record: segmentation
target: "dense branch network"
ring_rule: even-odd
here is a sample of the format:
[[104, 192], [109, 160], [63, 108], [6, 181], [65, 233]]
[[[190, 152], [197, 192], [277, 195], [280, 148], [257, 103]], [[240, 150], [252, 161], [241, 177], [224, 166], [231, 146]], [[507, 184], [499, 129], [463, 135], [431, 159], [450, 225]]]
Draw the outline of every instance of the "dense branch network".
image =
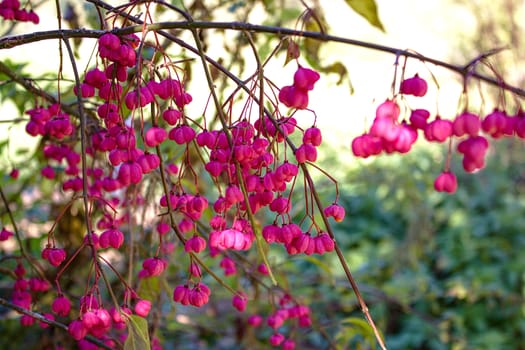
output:
[[[294, 349], [296, 340], [283, 324], [295, 328], [312, 328], [313, 318], [309, 308], [291, 290], [269, 286], [265, 278], [277, 285], [273, 264], [268, 257], [269, 245], [280, 246], [287, 255], [335, 253], [362, 311], [382, 349], [386, 346], [353, 277], [333, 231], [332, 221], [341, 222], [346, 214], [339, 202], [338, 183], [317, 165], [317, 153], [323, 139], [315, 118], [312, 126], [301, 126], [294, 117], [296, 112], [315, 113], [309, 109], [309, 93], [320, 78], [320, 73], [301, 65], [299, 53], [294, 58], [297, 68], [290, 85], [279, 88], [266, 79], [251, 33], [262, 33], [284, 39], [306, 38], [355, 46], [428, 62], [460, 74], [464, 81], [473, 78], [525, 98], [525, 91], [475, 71], [476, 65], [486, 54], [461, 67], [412, 52], [323, 33], [237, 22], [216, 22], [194, 21], [188, 13], [160, 1], [155, 2], [179, 13], [185, 21], [153, 22], [148, 2], [133, 2], [117, 8], [98, 0], [88, 0], [98, 7], [132, 25], [104, 30], [79, 29], [46, 31], [0, 38], [0, 50], [44, 40], [58, 40], [65, 45], [75, 74], [74, 92], [77, 104], [65, 105], [59, 89], [56, 97], [0, 62], [0, 73], [49, 103], [28, 110], [27, 133], [44, 141], [42, 151], [46, 164], [40, 170], [43, 177], [61, 184], [61, 199], [66, 203], [48, 233], [40, 255], [54, 275], [49, 281], [42, 275], [30, 286], [22, 258], [16, 260], [14, 302], [0, 301], [4, 305], [25, 313], [24, 326], [37, 319], [67, 330], [80, 345], [87, 340], [103, 347], [121, 346], [117, 330], [129, 328], [126, 343], [145, 330], [138, 329], [132, 317], [147, 318], [154, 304], [140, 293], [140, 286], [148, 280], [164, 276], [171, 265], [180, 268], [181, 260], [187, 260], [173, 290], [173, 301], [184, 306], [206, 307], [213, 291], [205, 275], [232, 293], [232, 306], [242, 313], [262, 285], [273, 302], [265, 318], [272, 335], [266, 341], [287, 350]], [[489, 144], [482, 132], [494, 138], [516, 135], [525, 139], [525, 114], [511, 117], [498, 110], [483, 119], [466, 111], [453, 121], [436, 118], [431, 122], [427, 110], [413, 110], [409, 120], [399, 121], [400, 109], [396, 96], [424, 96], [427, 91], [426, 81], [417, 75], [402, 81], [395, 96], [379, 105], [370, 131], [353, 140], [352, 150], [356, 156], [364, 158], [382, 153], [409, 153], [421, 130], [428, 142], [450, 142], [447, 163], [435, 183], [435, 190], [452, 193], [457, 189], [456, 179], [450, 168], [452, 137], [461, 138], [458, 148], [466, 171], [473, 172], [484, 166], [484, 157]], [[258, 70], [245, 82], [206, 54], [198, 32], [213, 29], [233, 30], [245, 35], [252, 46]], [[200, 58], [216, 113], [212, 116], [189, 116], [186, 108], [194, 99], [187, 89], [184, 68], [174, 62], [159, 43], [160, 35]], [[71, 207], [81, 199], [85, 232], [80, 244], [67, 252], [55, 236], [56, 225]], [[89, 250], [87, 281], [76, 311], [72, 311], [70, 290], [63, 290], [63, 275], [81, 258], [84, 250]], [[80, 77], [69, 41], [75, 38], [97, 38], [97, 64]], [[219, 99], [209, 66], [213, 66], [239, 87], [225, 103]], [[49, 292], [52, 284], [56, 293], [49, 318], [30, 312], [34, 294]], [[316, 188], [311, 170], [317, 170], [333, 184], [335, 197], [331, 203], [324, 203]], [[122, 253], [127, 263], [128, 276], [104, 257], [106, 250]], [[141, 54], [148, 35], [160, 65], [147, 65]], [[193, 45], [167, 32], [171, 28], [190, 31], [194, 41]], [[245, 321], [251, 326], [260, 327], [264, 318], [254, 311]], [[225, 282], [227, 276], [240, 275], [243, 269], [246, 285]], [[140, 4], [144, 6], [147, 23], [131, 14]], [[246, 105], [240, 115], [235, 115], [230, 106], [240, 100]], [[147, 232], [152, 246], [145, 249], [135, 235], [145, 238]], [[68, 318], [69, 326], [51, 320], [52, 316]], [[221, 276], [214, 268], [214, 257], [220, 257]], [[323, 329], [317, 327], [330, 346], [335, 346]], [[89, 117], [84, 106], [96, 106]], [[292, 209], [297, 205], [303, 209], [298, 214]], [[254, 243], [258, 253], [249, 254]], [[10, 238], [9, 232], [2, 231], [2, 237]], [[135, 268], [137, 257], [142, 268]], [[212, 127], [218, 119], [220, 127]]]

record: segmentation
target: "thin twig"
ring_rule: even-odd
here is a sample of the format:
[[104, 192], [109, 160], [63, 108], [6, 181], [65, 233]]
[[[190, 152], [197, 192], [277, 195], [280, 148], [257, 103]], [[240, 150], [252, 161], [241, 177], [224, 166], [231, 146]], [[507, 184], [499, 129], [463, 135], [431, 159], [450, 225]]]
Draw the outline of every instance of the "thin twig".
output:
[[[141, 21], [135, 21], [141, 24], [112, 30], [116, 35], [122, 35], [140, 32], [145, 29], [156, 31], [167, 29], [186, 29], [190, 30], [201, 29], [223, 29], [273, 34], [280, 36], [292, 36], [303, 37], [326, 42], [334, 42], [412, 58], [433, 64], [455, 72], [464, 77], [468, 72], [469, 65], [456, 65], [416, 53], [411, 51], [354, 39], [325, 34], [317, 32], [303, 31], [288, 28], [260, 25], [243, 22], [230, 22], [198, 21], [160, 22], [143, 26]], [[106, 31], [79, 29], [73, 30], [54, 30], [7, 37], [0, 39], [0, 49], [8, 49], [21, 45], [48, 39], [67, 38], [98, 38]], [[511, 92], [525, 98], [525, 90], [505, 83], [491, 77], [475, 72], [470, 72], [469, 76]], [[103, 2], [96, 0], [86, 0], [102, 7], [111, 7]], [[128, 14], [128, 19], [133, 19]], [[159, 32], [160, 35], [168, 34]]]

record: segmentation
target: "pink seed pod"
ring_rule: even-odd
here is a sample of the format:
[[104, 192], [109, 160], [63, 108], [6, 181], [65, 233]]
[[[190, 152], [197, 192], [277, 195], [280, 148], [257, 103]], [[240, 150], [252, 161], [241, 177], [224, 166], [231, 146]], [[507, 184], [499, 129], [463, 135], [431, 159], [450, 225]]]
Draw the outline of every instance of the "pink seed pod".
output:
[[182, 113], [178, 110], [170, 108], [163, 112], [162, 117], [169, 125], [173, 125], [177, 124], [177, 123], [181, 117]]
[[313, 90], [315, 84], [320, 78], [320, 74], [312, 69], [306, 68], [299, 66], [297, 70], [294, 75], [294, 81], [293, 86], [300, 90]]
[[122, 94], [123, 90], [122, 86], [121, 84], [108, 81], [99, 89], [99, 94], [98, 94], [100, 98], [106, 101], [114, 100], [118, 100]]
[[33, 325], [35, 321], [36, 320], [32, 317], [28, 315], [22, 315], [22, 317], [20, 319], [20, 324], [25, 327], [29, 327]]
[[276, 313], [276, 314], [271, 315], [268, 317], [266, 322], [268, 326], [274, 329], [277, 329], [282, 326], [285, 320], [281, 315]]
[[210, 227], [214, 230], [221, 230], [225, 228], [226, 226], [226, 221], [224, 217], [222, 216], [216, 215], [210, 219]]
[[470, 137], [460, 142], [457, 147], [458, 152], [462, 154], [466, 157], [476, 159], [483, 159], [485, 156], [489, 146], [489, 144], [486, 138], [482, 136], [476, 136], [474, 137]]
[[156, 84], [152, 86], [154, 93], [162, 99], [166, 100], [170, 98], [175, 99], [181, 96], [182, 92], [182, 87], [181, 83], [177, 80], [167, 78], [163, 80]]
[[336, 222], [340, 222], [344, 220], [345, 215], [345, 211], [344, 207], [341, 206], [335, 203], [325, 208], [323, 212], [328, 217], [333, 217]]
[[316, 127], [312, 127], [307, 129], [306, 129], [303, 136], [303, 143], [307, 143], [312, 144], [312, 145], [317, 147], [318, 146], [322, 143], [322, 135], [320, 129]]
[[183, 305], [189, 305], [190, 301], [189, 300], [190, 289], [189, 289], [188, 285], [178, 285], [174, 290], [173, 296], [173, 300], [182, 304]]
[[62, 317], [66, 317], [69, 313], [71, 309], [71, 303], [67, 297], [61, 295], [61, 296], [56, 297], [52, 304], [52, 311], [57, 315]]
[[389, 118], [383, 118], [375, 118], [371, 127], [370, 131], [370, 135], [378, 137], [390, 143], [394, 143], [397, 139], [401, 131], [401, 127], [397, 124], [395, 124], [393, 120]]
[[223, 270], [224, 275], [226, 276], [235, 275], [237, 272], [237, 270], [235, 262], [230, 258], [226, 256], [221, 259], [219, 265]]
[[185, 246], [184, 248], [186, 252], [190, 252], [199, 253], [205, 249], [206, 245], [206, 241], [202, 237], [195, 235], [189, 239], [185, 242]]
[[317, 161], [317, 149], [311, 144], [303, 144], [297, 148], [295, 152], [295, 156], [298, 163], [304, 163], [308, 161], [313, 162]]
[[226, 188], [225, 193], [225, 200], [229, 203], [233, 205], [244, 200], [244, 197], [242, 192], [238, 186], [236, 185], [230, 185]]
[[443, 142], [451, 136], [453, 135], [453, 125], [451, 121], [442, 119], [438, 116], [435, 120], [429, 123], [424, 130], [425, 137], [428, 141]]
[[147, 317], [148, 313], [149, 314], [151, 307], [151, 302], [148, 300], [142, 299], [137, 302], [134, 308], [135, 313], [139, 316], [143, 317]]
[[279, 333], [274, 333], [270, 338], [269, 340], [271, 345], [273, 346], [277, 346], [281, 344], [283, 342], [285, 338], [283, 334]]
[[400, 114], [400, 109], [399, 105], [395, 102], [391, 100], [386, 100], [386, 101], [380, 104], [376, 109], [376, 118], [387, 118], [393, 121], [393, 122], [397, 122], [398, 118]]
[[227, 229], [222, 231], [215, 231], [210, 234], [209, 243], [211, 248], [216, 248], [220, 250], [232, 249], [235, 250], [245, 250], [250, 248], [252, 241], [248, 239], [242, 232], [235, 229]]
[[78, 341], [82, 339], [87, 335], [88, 331], [83, 324], [83, 322], [79, 320], [74, 320], [69, 324], [68, 329], [69, 334], [76, 340]]
[[165, 222], [161, 222], [157, 224], [156, 229], [159, 234], [160, 235], [162, 236], [166, 234], [170, 231], [171, 228], [169, 224]]
[[263, 227], [262, 231], [262, 235], [266, 242], [270, 244], [278, 241], [278, 237], [280, 236], [280, 232], [281, 228], [279, 226], [275, 225], [267, 225]]
[[500, 138], [505, 135], [505, 131], [508, 129], [507, 125], [509, 121], [506, 114], [504, 112], [494, 108], [494, 111], [486, 116], [482, 121], [481, 126], [484, 132], [490, 135], [494, 138]]
[[330, 252], [334, 250], [335, 248], [335, 244], [334, 242], [329, 235], [325, 232], [321, 233], [313, 239], [315, 247], [314, 249], [314, 253], [320, 254], [324, 254], [326, 252]]
[[174, 141], [178, 144], [180, 145], [184, 144], [188, 144], [190, 142], [194, 139], [196, 134], [194, 130], [190, 127], [186, 125], [181, 125], [170, 130], [169, 134], [169, 138]]
[[93, 328], [96, 327], [99, 322], [99, 319], [95, 312], [90, 310], [84, 313], [81, 320], [83, 325], [88, 331]]
[[351, 146], [353, 154], [357, 157], [366, 158], [373, 155], [377, 155], [381, 153], [383, 149], [382, 141], [379, 137], [373, 136], [369, 134], [363, 134], [363, 135], [356, 137], [352, 142]]
[[215, 161], [211, 161], [205, 164], [205, 168], [212, 177], [218, 177], [222, 172], [224, 168], [221, 162]]
[[247, 303], [247, 298], [245, 294], [241, 292], [240, 294], [235, 294], [232, 299], [232, 306], [236, 308], [237, 310], [241, 312], [245, 310]]
[[439, 192], [446, 192], [451, 193], [451, 194], [455, 192], [457, 188], [457, 181], [456, 177], [453, 172], [448, 171], [444, 171], [446, 172], [443, 172], [435, 179], [434, 184], [434, 189]]
[[[50, 313], [44, 313], [43, 315], [46, 319], [54, 321], [55, 319], [54, 315]], [[39, 325], [42, 329], [47, 329], [50, 325], [48, 323], [41, 321], [40, 320]]]
[[296, 346], [295, 341], [292, 339], [286, 339], [281, 345], [282, 350], [294, 350]]
[[99, 243], [101, 248], [106, 248], [111, 247], [115, 249], [119, 249], [122, 245], [124, 241], [124, 234], [119, 230], [112, 228], [105, 231], [100, 235], [99, 239]]
[[84, 235], [83, 242], [84, 244], [88, 245], [92, 243], [94, 248], [98, 250], [100, 247], [99, 241], [99, 237], [96, 233], [92, 232], [94, 233], [90, 233], [85, 236]]
[[481, 128], [481, 122], [479, 116], [475, 114], [467, 112], [463, 112], [463, 113], [456, 117], [453, 123], [453, 131], [454, 135], [460, 137], [466, 135], [473, 136], [477, 136]]
[[408, 125], [404, 122], [400, 125], [400, 129], [398, 137], [392, 144], [394, 150], [400, 153], [407, 153], [411, 150], [412, 146], [416, 141], [418, 137], [418, 133], [412, 126]]
[[284, 86], [280, 91], [278, 97], [280, 102], [289, 108], [306, 109], [308, 105], [309, 101], [307, 90], [303, 90], [299, 89], [294, 86]]
[[208, 303], [209, 299], [210, 292], [209, 288], [205, 285], [201, 283], [198, 283], [194, 288], [189, 291], [189, 300], [190, 304], [196, 307], [200, 307]]
[[257, 327], [261, 325], [263, 321], [263, 317], [259, 315], [251, 315], [248, 319], [248, 324], [253, 327]]
[[402, 94], [411, 95], [415, 96], [420, 97], [424, 96], [427, 92], [428, 88], [427, 82], [423, 79], [418, 76], [416, 73], [414, 77], [403, 80], [400, 85], [400, 93]]
[[121, 186], [120, 182], [116, 179], [112, 179], [112, 178], [107, 177], [102, 180], [102, 187], [104, 191], [108, 192], [112, 192], [120, 188]]
[[46, 133], [44, 124], [40, 124], [34, 121], [30, 120], [26, 125], [25, 130], [28, 134], [32, 136], [43, 135]]
[[147, 271], [147, 277], [151, 277], [158, 276], [165, 270], [168, 264], [165, 260], [157, 257], [152, 257], [144, 260], [142, 264], [144, 270]]
[[179, 107], [181, 109], [192, 101], [192, 95], [186, 92], [184, 92], [180, 95], [175, 97], [175, 102], [178, 108]]
[[114, 34], [110, 33], [105, 33], [98, 39], [99, 45], [103, 46], [109, 49], [110, 50], [115, 50], [119, 49], [120, 45], [121, 45], [119, 37]]
[[202, 147], [206, 146], [207, 148], [212, 149], [215, 145], [217, 137], [217, 132], [215, 131], [211, 131], [203, 130], [203, 131], [197, 134], [196, 137], [196, 141], [199, 146]]
[[270, 210], [279, 214], [281, 214], [288, 213], [291, 209], [291, 203], [289, 199], [285, 197], [279, 197], [275, 199], [274, 199], [270, 205]]
[[119, 81], [124, 83], [127, 79], [127, 75], [128, 76], [126, 67], [122, 65], [120, 65], [116, 63], [112, 63], [106, 68], [105, 73], [106, 78], [112, 80], [115, 78]]
[[427, 124], [427, 121], [430, 116], [430, 112], [424, 109], [416, 109], [412, 111], [409, 119], [412, 126], [417, 129], [424, 130]]
[[97, 68], [94, 68], [86, 72], [85, 79], [85, 83], [90, 85], [98, 89], [99, 89], [103, 86], [108, 82], [108, 77], [107, 79], [106, 74]]
[[519, 138], [524, 139], [525, 137], [525, 111], [524, 111], [520, 109], [513, 118], [514, 120], [513, 126], [514, 128], [514, 132]]
[[28, 13], [28, 20], [34, 24], [39, 24], [40, 19], [37, 13], [36, 13], [32, 10], [31, 9]]
[[55, 266], [56, 267], [60, 265], [66, 258], [66, 254], [64, 249], [58, 248], [45, 248], [49, 250], [47, 254], [47, 259], [51, 265]]
[[137, 184], [141, 181], [142, 177], [142, 170], [139, 164], [135, 162], [129, 161], [122, 164], [119, 169], [118, 175], [118, 179], [123, 186], [127, 186], [131, 184]]
[[14, 235], [14, 233], [10, 231], [5, 228], [2, 228], [1, 232], [0, 230], [0, 241], [5, 241], [9, 239], [10, 237]]
[[62, 188], [65, 191], [70, 191], [77, 192], [81, 191], [83, 186], [83, 182], [81, 178], [77, 176], [77, 177], [72, 178], [67, 180], [63, 183]]
[[202, 276], [202, 272], [200, 266], [197, 264], [193, 262], [191, 264], [190, 262], [189, 271], [190, 275], [196, 277], [200, 278]]
[[86, 294], [80, 298], [80, 312], [83, 313], [87, 312], [89, 310], [94, 309], [98, 309], [99, 305], [97, 299], [94, 295], [90, 294]]
[[79, 94], [79, 90], [80, 90], [80, 97], [85, 98], [93, 97], [95, 93], [95, 91], [94, 87], [86, 83], [82, 83], [79, 85], [80, 89], [78, 87], [77, 85], [74, 86], [73, 91], [76, 96], [78, 96]]
[[145, 136], [145, 140], [146, 145], [150, 147], [154, 147], [160, 144], [166, 139], [168, 135], [165, 129], [158, 127], [153, 127], [149, 129], [148, 129]]

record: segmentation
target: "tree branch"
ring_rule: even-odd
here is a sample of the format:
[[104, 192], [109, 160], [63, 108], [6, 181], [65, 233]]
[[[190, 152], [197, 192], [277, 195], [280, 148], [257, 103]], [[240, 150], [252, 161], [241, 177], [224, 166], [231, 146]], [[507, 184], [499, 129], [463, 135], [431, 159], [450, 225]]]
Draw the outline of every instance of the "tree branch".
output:
[[[0, 298], [0, 304], [8, 308], [31, 317], [38, 321], [43, 322], [50, 325], [68, 332], [68, 326], [62, 323], [46, 318], [42, 314], [27, 310], [17, 305], [16, 305], [1, 297]], [[104, 349], [112, 350], [112, 348], [108, 346], [98, 339], [90, 335], [88, 335], [84, 338], [88, 341]]]
[[[141, 24], [112, 30], [115, 35], [122, 35], [140, 32], [144, 30], [153, 31], [159, 31], [169, 29], [182, 29], [186, 30], [207, 29], [217, 29], [243, 31], [272, 34], [279, 36], [294, 36], [308, 38], [320, 41], [339, 43], [416, 59], [436, 65], [457, 73], [464, 77], [475, 78], [489, 84], [511, 92], [525, 98], [525, 90], [505, 83], [491, 77], [471, 71], [469, 64], [463, 65], [457, 65], [422, 55], [411, 51], [354, 39], [336, 36], [318, 32], [302, 31], [288, 28], [260, 25], [243, 22], [184, 21], [152, 23], [144, 26], [138, 18], [135, 22]], [[7, 49], [26, 44], [43, 40], [70, 38], [98, 38], [107, 31], [98, 30], [75, 29], [71, 30], [54, 30], [7, 37], [0, 39], [0, 49]], [[103, 2], [96, 0], [87, 1], [108, 9]], [[164, 36], [168, 33], [158, 32]], [[133, 19], [129, 15], [127, 19]]]

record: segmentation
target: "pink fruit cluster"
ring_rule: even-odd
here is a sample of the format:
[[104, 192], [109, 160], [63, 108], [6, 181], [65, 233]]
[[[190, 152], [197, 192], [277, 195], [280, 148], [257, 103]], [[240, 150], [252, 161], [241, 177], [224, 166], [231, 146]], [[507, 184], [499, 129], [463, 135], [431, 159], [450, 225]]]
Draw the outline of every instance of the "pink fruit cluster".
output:
[[[415, 109], [411, 111], [408, 119], [399, 120], [401, 109], [398, 103], [394, 100], [386, 100], [377, 107], [376, 116], [369, 131], [355, 138], [351, 145], [353, 154], [358, 157], [365, 158], [383, 153], [405, 153], [409, 152], [421, 133], [428, 142], [444, 143], [450, 141], [456, 141], [455, 150], [461, 155], [463, 169], [470, 173], [480, 170], [485, 167], [485, 158], [489, 148], [488, 138], [498, 139], [499, 138], [516, 136], [520, 138], [525, 138], [525, 115], [521, 110], [513, 117], [498, 109], [482, 117], [466, 110], [451, 120], [447, 119], [442, 119], [439, 115], [431, 118], [430, 112], [424, 109]], [[413, 78], [406, 79], [400, 83], [400, 94], [422, 97], [427, 93], [427, 83], [416, 74]], [[457, 180], [455, 175], [448, 167], [435, 180], [434, 185], [435, 191], [453, 193], [457, 190]]]
[[[284, 350], [292, 350], [296, 348], [296, 342], [291, 338], [286, 338], [285, 331], [289, 326], [310, 327], [312, 323], [310, 314], [310, 310], [307, 306], [299, 304], [291, 298], [290, 294], [286, 294], [278, 299], [278, 308], [271, 314], [267, 316], [265, 322], [263, 317], [257, 314], [251, 315], [247, 321], [250, 326], [255, 327], [259, 327], [263, 326], [263, 323], [273, 331], [273, 332], [268, 341], [273, 346], [279, 346]], [[288, 325], [288, 323], [292, 323], [292, 325]]]
[[[86, 219], [93, 221], [92, 230], [83, 237], [81, 247], [73, 253], [57, 246], [52, 229], [41, 255], [48, 267], [57, 269], [56, 283], [57, 295], [51, 306], [50, 317], [69, 318], [69, 332], [80, 348], [89, 348], [84, 337], [91, 335], [112, 346], [111, 334], [125, 335], [125, 318], [132, 313], [146, 318], [152, 306], [150, 302], [137, 297], [136, 286], [163, 276], [172, 264], [174, 253], [182, 254], [188, 259], [187, 279], [173, 289], [173, 302], [200, 308], [209, 302], [212, 290], [203, 281], [205, 272], [197, 256], [209, 253], [226, 276], [238, 275], [247, 270], [239, 267], [235, 253], [252, 249], [259, 227], [254, 227], [250, 216], [266, 213], [273, 218], [273, 224], [262, 227], [262, 234], [267, 243], [279, 243], [290, 254], [323, 254], [335, 250], [335, 240], [315, 220], [316, 215], [305, 216], [301, 224], [308, 220], [309, 228], [305, 229], [292, 222], [295, 201], [294, 188], [303, 168], [317, 160], [317, 152], [322, 143], [322, 132], [314, 125], [302, 129], [294, 117], [283, 115], [255, 117], [246, 112], [240, 116], [228, 115], [227, 126], [210, 130], [204, 121], [186, 115], [186, 107], [193, 99], [179, 75], [179, 68], [156, 74], [134, 72], [140, 57], [137, 51], [141, 39], [134, 35], [120, 36], [107, 32], [98, 39], [97, 66], [87, 70], [79, 85], [73, 86], [73, 94], [89, 105], [86, 152], [82, 157], [79, 133], [82, 126], [73, 116], [63, 112], [60, 105], [39, 106], [26, 112], [31, 117], [26, 126], [28, 134], [45, 139], [42, 150], [46, 162], [41, 169], [42, 177], [62, 183], [60, 197], [69, 204], [80, 198], [88, 202], [90, 209]], [[140, 258], [134, 271], [136, 285], [123, 284], [123, 303], [118, 310], [106, 307], [98, 284], [102, 276], [99, 265], [95, 263], [79, 304], [72, 303], [70, 294], [61, 290], [61, 275], [84, 248], [94, 257], [109, 252], [124, 254], [134, 238], [129, 232], [149, 234], [155, 248], [148, 252], [140, 243]], [[319, 73], [299, 65], [292, 85], [280, 89], [278, 100], [289, 108], [306, 109], [308, 104], [308, 94], [320, 77]], [[269, 343], [289, 350], [295, 347], [295, 340], [284, 338], [278, 330], [285, 321], [297, 318], [299, 326], [307, 327], [311, 324], [308, 307], [293, 304], [288, 299], [276, 313], [268, 318], [268, 326], [276, 331]], [[318, 213], [339, 222], [345, 218], [344, 209], [335, 202]], [[238, 291], [232, 298], [232, 306], [242, 313], [247, 307], [248, 295]], [[269, 275], [269, 265], [261, 264], [251, 270], [261, 278]], [[24, 307], [30, 308], [26, 294], [22, 293], [16, 297]], [[299, 147], [289, 146], [291, 135], [301, 140]], [[133, 214], [141, 210], [148, 214], [140, 219]], [[130, 71], [140, 75], [140, 79], [129, 79]], [[140, 231], [133, 226], [136, 221], [142, 219]], [[209, 182], [217, 187], [209, 191]], [[133, 310], [128, 307], [136, 300]], [[177, 264], [182, 263], [177, 255]]]
[[30, 10], [22, 9], [21, 5], [19, 0], [2, 0], [0, 3], [0, 16], [5, 20], [13, 20], [23, 22], [31, 22], [34, 24], [38, 24], [40, 20], [38, 15], [31, 9]]
[[[46, 280], [39, 277], [26, 278], [26, 271], [22, 264], [18, 264], [13, 271], [16, 278], [12, 288], [11, 301], [14, 305], [18, 306], [24, 309], [31, 310], [32, 306], [36, 299], [40, 298], [42, 294], [48, 292], [51, 288], [50, 283]], [[23, 315], [20, 321], [22, 325], [27, 326], [33, 325], [35, 320], [31, 317], [27, 315]]]

